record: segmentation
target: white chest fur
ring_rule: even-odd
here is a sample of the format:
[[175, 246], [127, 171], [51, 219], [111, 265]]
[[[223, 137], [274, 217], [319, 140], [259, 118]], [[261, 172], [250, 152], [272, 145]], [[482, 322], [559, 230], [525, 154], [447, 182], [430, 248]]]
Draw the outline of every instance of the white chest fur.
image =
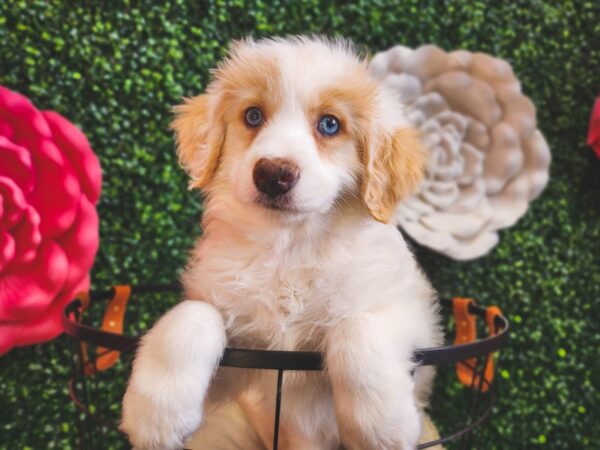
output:
[[186, 276], [186, 286], [195, 299], [202, 299], [215, 305], [223, 315], [231, 345], [240, 345], [245, 347], [270, 348], [293, 350], [317, 350], [322, 332], [335, 318], [331, 313], [332, 306], [344, 302], [343, 282], [345, 269], [351, 261], [352, 255], [339, 248], [334, 251], [335, 242], [330, 242], [317, 249], [297, 248], [281, 250], [266, 248], [260, 244], [236, 246], [232, 242], [216, 245], [207, 242], [200, 245], [194, 262]]
[[282, 239], [276, 243], [272, 238], [267, 241], [249, 240], [227, 229], [218, 236], [207, 234], [201, 241], [183, 279], [188, 298], [212, 303], [223, 315], [230, 345], [287, 350], [318, 350], [324, 332], [343, 318], [361, 311], [377, 309], [381, 305], [402, 304], [406, 319], [421, 316], [415, 311], [424, 312], [429, 309], [428, 292], [428, 285], [420, 273], [401, 236], [393, 227], [370, 221], [366, 223], [344, 223], [313, 239], [305, 237], [295, 241]]

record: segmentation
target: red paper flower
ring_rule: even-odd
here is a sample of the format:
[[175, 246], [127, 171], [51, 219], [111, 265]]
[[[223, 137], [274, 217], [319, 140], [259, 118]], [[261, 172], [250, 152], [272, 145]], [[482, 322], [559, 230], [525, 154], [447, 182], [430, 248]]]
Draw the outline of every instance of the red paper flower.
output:
[[588, 145], [592, 147], [598, 157], [600, 158], [600, 95], [596, 99], [590, 120], [587, 142]]
[[73, 124], [55, 112], [37, 110], [27, 98], [0, 86], [0, 354], [7, 352], [10, 348], [50, 340], [62, 332], [60, 317], [65, 303], [79, 292], [89, 288], [89, 274], [98, 246], [98, 218], [95, 206], [101, 191], [101, 172], [98, 160], [92, 151], [86, 138]]

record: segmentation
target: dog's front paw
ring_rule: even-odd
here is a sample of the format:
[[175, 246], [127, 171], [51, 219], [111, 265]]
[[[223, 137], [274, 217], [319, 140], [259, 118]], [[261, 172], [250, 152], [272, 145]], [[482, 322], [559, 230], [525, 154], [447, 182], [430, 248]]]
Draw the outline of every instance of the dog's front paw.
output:
[[[159, 399], [154, 395], [148, 396], [138, 390], [135, 385], [135, 380], [132, 380], [123, 399], [123, 414], [120, 428], [127, 434], [132, 445], [138, 450], [173, 450], [183, 448], [185, 440], [199, 427], [202, 417], [202, 398], [191, 404], [188, 400], [180, 404], [165, 398]], [[162, 400], [159, 405], [157, 400]]]
[[357, 405], [345, 412], [337, 411], [337, 415], [341, 438], [347, 450], [415, 450], [418, 444], [422, 429], [420, 416], [414, 406], [407, 403], [405, 408], [398, 408], [393, 411], [387, 410], [383, 401], [377, 408], [374, 404], [368, 407]]
[[185, 441], [199, 426], [202, 418], [202, 410], [209, 385], [225, 346], [226, 338], [221, 316], [212, 306], [202, 302], [184, 301], [163, 316], [148, 334], [143, 337], [133, 365], [133, 370], [123, 402], [123, 413], [121, 428], [129, 437], [132, 444], [139, 450], [168, 450], [182, 448]]

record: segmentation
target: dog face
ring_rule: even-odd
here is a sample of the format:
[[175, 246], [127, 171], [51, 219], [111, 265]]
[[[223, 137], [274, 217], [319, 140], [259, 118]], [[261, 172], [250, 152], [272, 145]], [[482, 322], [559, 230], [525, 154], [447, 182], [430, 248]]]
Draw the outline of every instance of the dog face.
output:
[[172, 125], [176, 133], [180, 161], [191, 176], [193, 186], [203, 189], [211, 196], [228, 196], [241, 208], [251, 206], [268, 214], [303, 217], [312, 213], [327, 214], [340, 200], [357, 197], [375, 219], [385, 222], [389, 220], [399, 200], [414, 188], [422, 175], [424, 157], [417, 135], [406, 124], [400, 103], [369, 74], [366, 62], [357, 58], [347, 43], [305, 38], [237, 42], [231, 47], [228, 58], [216, 69], [205, 94], [188, 100], [176, 109], [177, 116]]

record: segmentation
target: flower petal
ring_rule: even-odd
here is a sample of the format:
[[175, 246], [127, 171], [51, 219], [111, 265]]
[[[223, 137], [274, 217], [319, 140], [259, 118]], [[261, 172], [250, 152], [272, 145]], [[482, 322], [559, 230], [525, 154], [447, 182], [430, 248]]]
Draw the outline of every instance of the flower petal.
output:
[[14, 226], [20, 219], [23, 212], [27, 206], [26, 201], [20, 188], [16, 185], [14, 181], [9, 178], [0, 176], [0, 197], [2, 200], [0, 215], [0, 229], [8, 229]]
[[49, 125], [54, 137], [54, 141], [57, 145], [65, 154], [77, 172], [82, 189], [85, 194], [93, 204], [97, 203], [100, 195], [101, 187], [101, 171], [99, 161], [93, 152], [85, 135], [69, 121], [57, 113], [51, 111], [47, 111], [43, 113]]
[[67, 287], [75, 285], [88, 274], [93, 264], [94, 260], [99, 244], [98, 230], [99, 222], [98, 216], [94, 206], [85, 196], [81, 196], [77, 216], [71, 228], [57, 240], [64, 251], [69, 262], [68, 275], [65, 283]]
[[480, 122], [474, 119], [469, 121], [465, 137], [465, 141], [469, 143], [474, 146], [474, 147], [483, 151], [487, 150], [490, 140], [487, 128]]
[[[515, 77], [511, 66], [504, 60], [482, 53], [475, 53], [470, 63], [469, 70], [472, 76], [490, 84], [505, 86], [505, 88], [511, 86], [514, 88], [520, 89], [518, 80]], [[500, 86], [494, 86], [497, 88]]]
[[395, 92], [398, 96], [398, 100], [405, 104], [408, 104], [417, 99], [421, 92], [421, 84], [418, 78], [404, 74], [397, 75], [395, 74], [391, 74], [385, 79], [384, 83], [386, 87]]
[[530, 184], [530, 190], [528, 196], [530, 201], [538, 197], [548, 182], [549, 178], [549, 168], [551, 161], [551, 154], [547, 143], [544, 137], [540, 131], [536, 130], [531, 136], [523, 141], [523, 148], [525, 160], [525, 166], [527, 171]]
[[30, 152], [26, 148], [17, 145], [11, 142], [4, 137], [0, 135], [0, 176], [6, 177], [14, 181], [26, 197], [31, 193], [34, 187], [35, 179], [35, 172], [33, 163]]
[[434, 208], [430, 204], [425, 202], [420, 198], [416, 195], [410, 196], [398, 206], [397, 213], [398, 217], [402, 216], [407, 219], [414, 221], [419, 219], [422, 215], [426, 214], [430, 214], [434, 212]]
[[452, 110], [468, 116], [473, 117], [487, 126], [492, 126], [501, 118], [502, 114], [501, 107], [497, 104], [494, 91], [490, 86], [479, 80], [473, 78], [465, 72], [449, 72], [443, 74], [436, 78], [426, 82], [424, 92], [437, 91], [446, 99]]
[[22, 325], [19, 323], [4, 323], [0, 322], [0, 357], [14, 347], [16, 342], [18, 338], [21, 333]]
[[529, 203], [528, 199], [529, 189], [529, 181], [526, 173], [511, 180], [500, 194], [488, 197], [489, 204], [494, 211], [494, 216], [489, 225], [490, 230], [496, 230], [512, 226], [526, 211]]
[[13, 143], [29, 148], [29, 144], [33, 141], [46, 138], [51, 138], [51, 131], [45, 119], [39, 110], [25, 97], [0, 85], [0, 118], [11, 126], [13, 133], [11, 140]]
[[486, 229], [480, 233], [469, 239], [461, 240], [456, 240], [447, 254], [454, 259], [459, 260], [469, 260], [480, 257], [488, 252], [497, 245], [499, 238], [497, 233]]
[[13, 137], [14, 133], [11, 126], [6, 120], [1, 117], [0, 118], [0, 135], [10, 141]]
[[451, 71], [459, 69], [462, 70], [467, 70], [469, 67], [473, 59], [473, 55], [471, 52], [464, 50], [457, 50], [450, 53], [449, 56], [447, 71]]
[[422, 214], [412, 208], [408, 207], [404, 201], [398, 207], [396, 211], [397, 218], [401, 218], [404, 220], [412, 221], [416, 221], [420, 218]]
[[450, 63], [448, 54], [435, 45], [423, 45], [414, 51], [409, 57], [405, 68], [406, 72], [417, 76], [423, 80], [432, 78], [437, 76], [441, 73], [445, 71]]
[[442, 96], [436, 92], [430, 92], [419, 97], [410, 107], [411, 111], [412, 110], [416, 109], [424, 113], [426, 117], [430, 117], [449, 109], [448, 105]]
[[37, 316], [41, 313], [51, 304], [58, 292], [63, 288], [68, 272], [68, 261], [64, 252], [57, 244], [48, 240], [41, 245], [38, 256], [26, 271], [0, 275], [0, 322], [24, 320]]
[[78, 293], [88, 291], [90, 283], [89, 277], [86, 277], [69, 290], [65, 290], [59, 293], [51, 304], [41, 314], [20, 322], [0, 322], [0, 356], [16, 346], [22, 346], [29, 345], [46, 341], [53, 339], [63, 332], [62, 319], [63, 311], [65, 307]]
[[521, 137], [529, 137], [535, 130], [537, 126], [536, 115], [536, 110], [534, 105], [531, 100], [524, 96], [518, 92], [501, 87], [496, 90], [496, 94], [501, 105], [504, 111], [502, 121], [509, 124]]
[[483, 171], [483, 167], [484, 155], [473, 146], [465, 142], [461, 147], [461, 154], [464, 159], [464, 166], [462, 172], [458, 178], [458, 182], [462, 186], [470, 184], [476, 181], [481, 175]]
[[15, 240], [8, 232], [0, 230], [0, 273], [2, 273], [5, 267], [13, 260], [15, 253]]
[[39, 228], [40, 222], [40, 217], [36, 210], [32, 207], [28, 206], [24, 213], [20, 223], [10, 231], [15, 239], [17, 251], [17, 256], [11, 265], [10, 270], [11, 272], [19, 270], [21, 266], [26, 265], [33, 261], [37, 255], [37, 251], [42, 239]]
[[71, 164], [65, 160], [60, 151], [50, 140], [44, 140], [33, 154], [34, 162], [37, 169], [38, 178], [35, 188], [29, 198], [31, 204], [41, 216], [40, 231], [45, 238], [53, 238], [59, 236], [72, 226], [76, 214], [81, 191], [77, 177]]
[[371, 73], [378, 78], [385, 76], [389, 73], [398, 73], [405, 72], [406, 63], [415, 50], [400, 45], [398, 45], [385, 52], [377, 54], [369, 63]]
[[468, 217], [472, 210], [476, 208], [479, 203], [485, 199], [485, 184], [482, 179], [475, 179], [473, 183], [461, 188], [459, 192], [459, 195], [455, 203], [450, 206], [446, 211], [453, 213], [460, 213]]
[[436, 208], [441, 209], [446, 209], [455, 202], [459, 194], [459, 190], [456, 184], [452, 182], [429, 180], [425, 180], [422, 184], [425, 186], [420, 196], [426, 201], [431, 204]]
[[408, 221], [403, 217], [399, 217], [399, 225], [414, 239], [418, 242], [441, 253], [449, 253], [453, 250], [456, 241], [455, 238], [448, 233], [437, 230], [433, 230], [425, 226], [419, 221], [416, 222]]
[[588, 132], [587, 139], [587, 144], [591, 146], [600, 142], [600, 95], [595, 100], [593, 109], [591, 114]]
[[465, 214], [458, 213], [440, 212], [436, 214], [422, 217], [421, 222], [431, 229], [438, 230], [442, 232], [446, 232], [460, 239], [471, 238], [478, 234], [486, 225], [492, 217], [493, 213], [486, 201], [481, 201], [476, 208], [470, 211], [468, 216], [469, 220], [465, 220]]
[[492, 142], [484, 163], [484, 178], [486, 185], [486, 192], [490, 195], [496, 194], [500, 192], [511, 178], [515, 176], [522, 167], [524, 158], [519, 138], [514, 129], [503, 121], [492, 128], [491, 133], [491, 138]]

